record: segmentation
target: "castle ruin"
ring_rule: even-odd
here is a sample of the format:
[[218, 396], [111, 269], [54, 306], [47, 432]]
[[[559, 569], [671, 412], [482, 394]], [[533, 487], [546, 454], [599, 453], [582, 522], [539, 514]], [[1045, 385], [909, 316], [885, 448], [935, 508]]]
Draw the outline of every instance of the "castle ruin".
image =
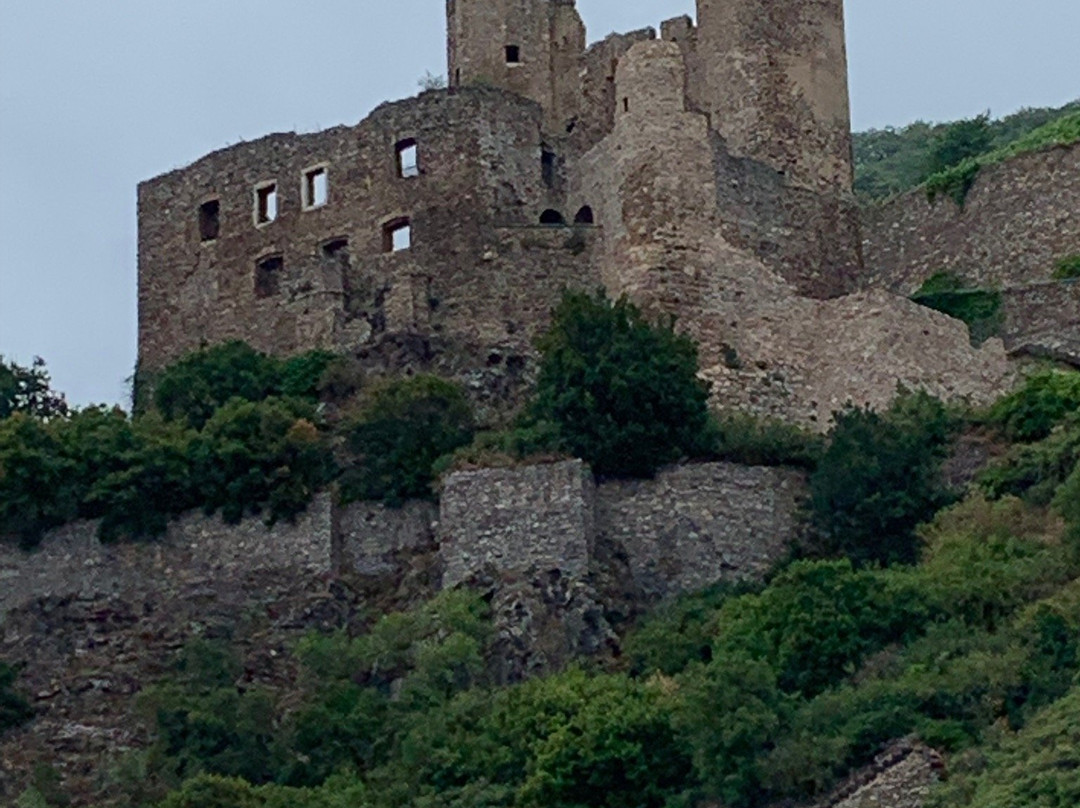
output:
[[447, 0], [449, 87], [381, 106], [358, 124], [306, 135], [279, 134], [212, 153], [190, 166], [144, 182], [139, 189], [139, 363], [150, 374], [189, 350], [233, 338], [278, 355], [319, 347], [345, 352], [380, 370], [430, 369], [469, 380], [498, 406], [510, 404], [533, 362], [532, 344], [564, 288], [606, 289], [611, 296], [627, 295], [650, 313], [672, 315], [701, 345], [703, 375], [713, 383], [715, 402], [825, 428], [830, 413], [848, 401], [885, 405], [900, 384], [985, 402], [1008, 384], [1009, 370], [1000, 340], [973, 349], [965, 325], [885, 291], [866, 289], [858, 208], [853, 197], [843, 0], [699, 0], [696, 24], [687, 16], [588, 45], [574, 0]]

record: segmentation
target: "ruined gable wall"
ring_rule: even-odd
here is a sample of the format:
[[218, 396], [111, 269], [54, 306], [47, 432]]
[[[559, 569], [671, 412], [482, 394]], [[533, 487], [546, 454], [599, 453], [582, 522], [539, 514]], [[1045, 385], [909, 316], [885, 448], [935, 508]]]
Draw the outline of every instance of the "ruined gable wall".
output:
[[[490, 331], [508, 328], [527, 343], [537, 323], [525, 322], [538, 308], [547, 311], [565, 281], [589, 278], [589, 254], [575, 241], [567, 251], [543, 249], [514, 264], [496, 261], [524, 239], [507, 231], [534, 225], [551, 198], [540, 167], [540, 109], [530, 101], [495, 90], [471, 89], [457, 93], [435, 92], [381, 107], [357, 127], [342, 127], [312, 135], [277, 135], [212, 154], [189, 167], [140, 185], [139, 229], [140, 363], [151, 370], [205, 343], [242, 338], [261, 350], [282, 354], [317, 347], [354, 351], [387, 333], [424, 331], [469, 340], [491, 338]], [[302, 171], [314, 165], [327, 165], [330, 198], [324, 207], [303, 211], [300, 196]], [[254, 225], [254, 186], [270, 179], [278, 181], [279, 215], [271, 224]], [[256, 292], [255, 265], [261, 256], [280, 254], [285, 264], [273, 294], [261, 298]], [[413, 249], [390, 254], [384, 249], [384, 223], [402, 215], [411, 217]], [[398, 177], [395, 144], [409, 137], [419, 142], [420, 176]], [[215, 241], [201, 242], [198, 227], [200, 203], [220, 199], [221, 233]], [[338, 238], [348, 238], [348, 259], [326, 260], [322, 246]], [[493, 296], [488, 288], [494, 283], [513, 293]]]
[[981, 170], [962, 208], [946, 197], [930, 203], [921, 188], [864, 209], [862, 219], [867, 285], [883, 287], [905, 295], [913, 294], [927, 278], [940, 271], [952, 272], [980, 287], [1007, 288], [1050, 280], [1057, 259], [1080, 253], [1080, 143], [1026, 154]]

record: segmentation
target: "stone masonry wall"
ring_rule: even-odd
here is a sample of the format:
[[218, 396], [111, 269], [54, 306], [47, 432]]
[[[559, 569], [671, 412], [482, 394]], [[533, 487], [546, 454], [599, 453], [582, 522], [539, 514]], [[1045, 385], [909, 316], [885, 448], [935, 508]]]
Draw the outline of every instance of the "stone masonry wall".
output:
[[922, 808], [932, 788], [939, 782], [944, 766], [941, 756], [935, 751], [916, 741], [905, 739], [892, 744], [877, 757], [873, 764], [854, 774], [843, 783], [826, 799], [816, 804], [813, 808]]
[[1003, 295], [1005, 322], [1002, 336], [1011, 353], [1042, 357], [1069, 363], [1080, 368], [1080, 280], [1038, 283], [1006, 290]]
[[904, 295], [913, 294], [927, 278], [940, 271], [953, 272], [979, 287], [1010, 288], [1050, 280], [1057, 259], [1080, 253], [1080, 143], [1067, 147], [1055, 147], [1023, 155], [981, 170], [962, 208], [946, 197], [931, 204], [922, 188], [865, 209], [862, 218], [867, 285], [883, 287]]
[[800, 503], [807, 493], [805, 475], [792, 469], [748, 467], [722, 463], [680, 466], [661, 473], [655, 480], [608, 482], [598, 487], [597, 502], [598, 540], [610, 542], [627, 558], [637, 587], [649, 600], [700, 589], [722, 580], [760, 579], [789, 548], [797, 532], [797, 516]]
[[545, 572], [557, 570], [568, 579], [583, 579], [589, 570], [593, 539], [594, 489], [591, 472], [581, 460], [560, 463], [466, 472], [451, 475], [446, 481], [441, 500], [439, 534], [444, 567], [443, 587], [453, 586], [486, 569], [504, 572]]

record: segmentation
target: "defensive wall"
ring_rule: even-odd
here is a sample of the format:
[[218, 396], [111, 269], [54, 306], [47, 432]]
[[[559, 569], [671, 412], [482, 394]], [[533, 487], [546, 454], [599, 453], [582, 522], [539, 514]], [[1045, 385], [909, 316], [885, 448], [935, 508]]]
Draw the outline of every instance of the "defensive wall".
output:
[[948, 272], [966, 280], [971, 287], [1001, 290], [1004, 316], [1003, 340], [1011, 354], [1032, 354], [1080, 364], [1080, 294], [1075, 281], [1054, 281], [1052, 276], [1059, 260], [1080, 254], [1080, 144], [1054, 146], [981, 169], [962, 206], [946, 196], [930, 202], [922, 188], [865, 208], [862, 219], [867, 284], [910, 296], [935, 273]]
[[163, 540], [144, 544], [100, 544], [92, 522], [75, 523], [51, 532], [34, 553], [0, 546], [0, 615], [40, 598], [112, 595], [152, 599], [164, 603], [202, 585], [225, 585], [251, 574], [284, 570], [296, 578], [393, 575], [402, 555], [438, 548], [443, 586], [453, 586], [481, 572], [518, 573], [558, 571], [565, 579], [584, 579], [594, 570], [596, 541], [614, 541], [624, 548], [646, 597], [656, 597], [702, 587], [728, 576], [761, 576], [795, 536], [796, 510], [804, 485], [798, 472], [723, 464], [706, 464], [669, 469], [652, 481], [594, 483], [588, 468], [578, 460], [561, 463], [457, 473], [448, 478], [439, 506], [416, 501], [396, 510], [372, 502], [335, 507], [328, 495], [319, 496], [294, 524], [280, 523], [268, 528], [259, 518], [228, 526], [218, 518], [192, 513], [172, 523]]

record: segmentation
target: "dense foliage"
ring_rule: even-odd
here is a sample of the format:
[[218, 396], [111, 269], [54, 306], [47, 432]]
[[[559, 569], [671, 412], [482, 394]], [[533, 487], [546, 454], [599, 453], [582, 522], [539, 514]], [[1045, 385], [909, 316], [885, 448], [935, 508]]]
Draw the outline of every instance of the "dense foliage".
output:
[[[855, 189], [863, 198], [878, 199], [915, 188], [932, 175], [1020, 141], [1026, 150], [1037, 148], [1041, 138], [1053, 134], [1047, 131], [1032, 141], [1022, 141], [1032, 132], [1080, 110], [1079, 100], [1058, 109], [1025, 109], [999, 120], [988, 120], [988, 116], [953, 123], [933, 124], [920, 121], [905, 127], [874, 130], [854, 134]], [[1067, 131], [1060, 131], [1057, 136], [1067, 136]]]
[[1056, 264], [1053, 277], [1058, 280], [1067, 280], [1080, 279], [1080, 254], [1073, 254], [1065, 257], [1059, 260]]
[[967, 287], [961, 279], [947, 273], [939, 273], [929, 278], [912, 297], [915, 302], [946, 314], [962, 321], [968, 325], [972, 344], [977, 347], [990, 337], [999, 335], [1003, 322], [1002, 296], [999, 291]]
[[599, 475], [649, 476], [666, 463], [699, 452], [708, 421], [708, 387], [698, 379], [698, 353], [692, 340], [675, 332], [672, 324], [651, 324], [626, 298], [615, 302], [579, 293], [568, 293], [554, 313], [552, 326], [538, 343], [543, 356], [533, 407], [535, 418], [554, 424], [567, 451], [588, 461]]
[[345, 471], [342, 481], [343, 496], [347, 500], [381, 500], [392, 505], [400, 505], [408, 498], [429, 498], [433, 496], [434, 462], [471, 442], [474, 431], [472, 410], [460, 387], [431, 375], [419, 375], [410, 378], [385, 382], [366, 393], [356, 416], [345, 428], [348, 449], [353, 454], [353, 462]]
[[17, 413], [21, 413], [40, 418], [62, 417], [68, 410], [64, 397], [51, 389], [51, 380], [41, 357], [35, 358], [30, 368], [6, 361], [0, 356], [0, 420]]
[[858, 562], [912, 563], [918, 556], [917, 525], [928, 520], [953, 497], [943, 484], [941, 469], [956, 425], [955, 418], [937, 401], [923, 393], [903, 395], [885, 414], [853, 406], [836, 415], [827, 447], [810, 479], [812, 518], [819, 544], [818, 551], [831, 555], [843, 555]]

